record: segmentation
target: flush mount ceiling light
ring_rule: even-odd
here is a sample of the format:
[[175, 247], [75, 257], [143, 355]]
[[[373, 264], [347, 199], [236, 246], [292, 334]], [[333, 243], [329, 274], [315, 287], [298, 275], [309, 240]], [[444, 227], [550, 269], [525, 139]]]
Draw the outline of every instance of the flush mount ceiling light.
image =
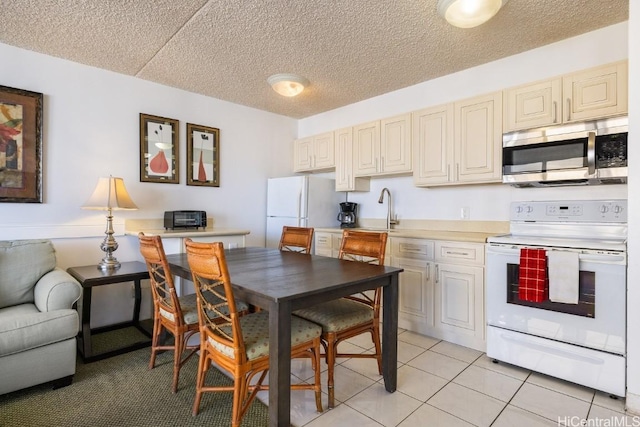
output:
[[484, 23], [493, 17], [508, 0], [438, 0], [437, 6], [439, 14], [445, 18], [450, 24], [460, 28], [470, 28], [478, 26]]
[[269, 77], [267, 81], [277, 93], [283, 96], [292, 97], [297, 95], [303, 91], [305, 87], [310, 84], [308, 80], [303, 77], [292, 74], [288, 74], [276, 74]]

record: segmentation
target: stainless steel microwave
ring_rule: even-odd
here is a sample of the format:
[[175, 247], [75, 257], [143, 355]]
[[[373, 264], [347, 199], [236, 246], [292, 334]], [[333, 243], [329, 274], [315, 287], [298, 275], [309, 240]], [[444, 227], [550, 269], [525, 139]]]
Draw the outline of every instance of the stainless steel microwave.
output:
[[626, 183], [628, 173], [627, 160], [628, 117], [624, 116], [588, 122], [569, 124], [508, 133], [503, 135], [502, 162], [503, 182], [518, 187], [541, 187], [571, 185], [616, 184]]

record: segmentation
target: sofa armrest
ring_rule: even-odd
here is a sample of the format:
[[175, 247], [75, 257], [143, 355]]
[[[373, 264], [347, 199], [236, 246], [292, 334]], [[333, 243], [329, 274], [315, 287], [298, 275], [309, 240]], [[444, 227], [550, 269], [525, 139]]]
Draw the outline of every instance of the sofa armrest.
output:
[[82, 288], [78, 281], [65, 271], [59, 268], [55, 269], [47, 273], [39, 279], [34, 288], [34, 298], [36, 307], [42, 312], [51, 311], [61, 309], [70, 309], [76, 301], [78, 301], [82, 294]]

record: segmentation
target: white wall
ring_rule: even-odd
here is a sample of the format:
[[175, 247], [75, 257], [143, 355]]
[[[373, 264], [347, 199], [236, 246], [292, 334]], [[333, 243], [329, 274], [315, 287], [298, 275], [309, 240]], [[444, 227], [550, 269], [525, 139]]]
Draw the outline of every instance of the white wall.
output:
[[[640, 312], [637, 308], [640, 302], [640, 200], [637, 196], [640, 186], [640, 167], [632, 167], [630, 171], [628, 183], [629, 195], [636, 194], [636, 197], [629, 197], [629, 229], [628, 252], [629, 262], [628, 271], [627, 336], [628, 364], [627, 383], [627, 406], [630, 411], [640, 415], [640, 335], [637, 328], [640, 323]], [[630, 119], [629, 140], [636, 142], [629, 144], [629, 157], [634, 165], [640, 157], [640, 147], [637, 143], [640, 132], [640, 82], [637, 77], [640, 73], [640, 4], [636, 1], [629, 1], [629, 31], [628, 35], [629, 43], [629, 115]]]
[[[471, 97], [628, 58], [626, 22], [546, 46], [416, 85], [311, 117], [299, 121], [299, 138], [379, 119]], [[366, 218], [386, 218], [386, 203], [381, 205], [377, 203], [381, 188], [387, 187], [392, 191], [394, 208], [400, 219], [460, 219], [460, 208], [468, 206], [471, 220], [508, 220], [508, 209], [510, 201], [519, 200], [591, 199], [627, 198], [627, 185], [618, 185], [587, 187], [568, 187], [549, 189], [518, 189], [500, 184], [456, 187], [443, 187], [427, 189], [414, 187], [410, 177], [372, 179], [370, 193], [348, 193], [348, 200], [359, 203], [359, 216]]]
[[[266, 192], [266, 178], [291, 174], [292, 142], [297, 133], [296, 120], [79, 64], [0, 44], [0, 85], [44, 93], [43, 168], [44, 204], [0, 203], [0, 240], [23, 238], [53, 238], [60, 267], [95, 264], [105, 255], [98, 247], [104, 237], [106, 217], [104, 212], [84, 210], [79, 208], [90, 196], [100, 176], [119, 176], [124, 178], [127, 188], [140, 210], [114, 212], [116, 237], [120, 246], [114, 255], [121, 261], [140, 259], [136, 238], [121, 235], [125, 218], [161, 218], [165, 210], [188, 209], [204, 210], [215, 219], [216, 226], [250, 229], [247, 245], [264, 245]], [[180, 184], [139, 183], [139, 113], [151, 114], [179, 120]], [[221, 184], [219, 188], [186, 186], [186, 122], [220, 128], [221, 144]], [[101, 324], [108, 315], [107, 304], [115, 304], [107, 286], [94, 291], [95, 298], [105, 307], [105, 314], [96, 314], [96, 323]], [[125, 292], [127, 300], [131, 292]]]

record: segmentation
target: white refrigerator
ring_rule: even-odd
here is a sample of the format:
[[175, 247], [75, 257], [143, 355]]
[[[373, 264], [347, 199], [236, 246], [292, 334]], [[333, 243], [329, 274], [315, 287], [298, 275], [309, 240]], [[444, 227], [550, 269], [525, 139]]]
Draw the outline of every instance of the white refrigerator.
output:
[[333, 179], [310, 176], [291, 176], [293, 177], [274, 178], [268, 179], [267, 194], [266, 247], [277, 248], [280, 240], [283, 226], [314, 227], [336, 227], [340, 225], [337, 219], [339, 211], [339, 204], [344, 198], [344, 194], [335, 191], [335, 183]]

